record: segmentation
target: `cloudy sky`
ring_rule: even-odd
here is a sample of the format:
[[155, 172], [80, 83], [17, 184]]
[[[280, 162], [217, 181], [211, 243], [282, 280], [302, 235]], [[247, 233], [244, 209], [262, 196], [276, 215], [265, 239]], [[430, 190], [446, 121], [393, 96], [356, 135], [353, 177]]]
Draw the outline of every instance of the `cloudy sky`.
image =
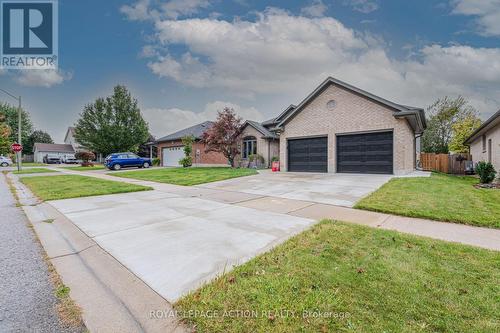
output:
[[424, 1], [370, 0], [253, 1], [249, 0], [89, 0], [83, 1], [59, 0], [59, 71], [0, 71], [0, 86], [22, 96], [37, 128], [48, 131], [56, 141], [62, 141], [67, 127], [75, 123], [84, 105], [98, 97], [110, 94], [115, 84], [126, 84], [137, 99], [154, 136], [162, 136], [181, 128], [215, 117], [218, 110], [230, 105], [245, 119], [264, 120], [275, 116], [290, 104], [299, 102], [329, 75], [388, 99], [403, 104], [426, 107], [439, 97], [463, 95], [479, 110], [483, 120], [500, 108], [500, 0], [428, 0]]

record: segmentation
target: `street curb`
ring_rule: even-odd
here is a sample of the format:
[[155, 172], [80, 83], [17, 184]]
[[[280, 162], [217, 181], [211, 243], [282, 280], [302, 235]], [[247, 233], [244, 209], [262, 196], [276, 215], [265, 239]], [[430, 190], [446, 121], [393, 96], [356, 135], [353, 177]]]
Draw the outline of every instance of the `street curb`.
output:
[[[63, 215], [50, 205], [39, 201], [26, 186], [21, 183], [15, 175], [9, 174], [9, 178], [18, 196], [18, 200], [40, 241], [50, 261], [56, 269], [64, 284], [70, 288], [70, 297], [81, 307], [83, 320], [90, 332], [188, 332], [187, 328], [171, 314], [175, 314], [172, 305], [153, 290], [104, 250]], [[160, 319], [154, 314], [159, 312], [163, 314]]]

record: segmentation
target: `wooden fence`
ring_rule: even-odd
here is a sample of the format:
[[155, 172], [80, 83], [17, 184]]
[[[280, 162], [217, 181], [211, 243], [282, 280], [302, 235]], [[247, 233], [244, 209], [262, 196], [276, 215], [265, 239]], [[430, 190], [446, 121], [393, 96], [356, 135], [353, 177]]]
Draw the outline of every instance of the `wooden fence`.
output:
[[420, 161], [423, 170], [428, 171], [436, 171], [445, 173], [456, 174], [465, 174], [465, 162], [472, 160], [471, 155], [467, 154], [443, 154], [425, 153], [421, 153], [421, 157]]

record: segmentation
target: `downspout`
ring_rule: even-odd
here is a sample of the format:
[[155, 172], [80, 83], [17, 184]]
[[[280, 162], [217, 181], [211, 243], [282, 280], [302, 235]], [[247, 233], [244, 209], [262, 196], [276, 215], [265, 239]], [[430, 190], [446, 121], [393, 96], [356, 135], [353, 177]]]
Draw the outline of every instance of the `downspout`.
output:
[[267, 140], [268, 142], [268, 158], [267, 162], [268, 162], [267, 168], [271, 167], [270, 166], [270, 146], [271, 140]]
[[[415, 170], [423, 171], [422, 168], [417, 165], [416, 154], [416, 147], [417, 139], [423, 136], [423, 133], [419, 133], [421, 134], [415, 135], [414, 140], [414, 164]], [[422, 145], [420, 143], [420, 149]]]

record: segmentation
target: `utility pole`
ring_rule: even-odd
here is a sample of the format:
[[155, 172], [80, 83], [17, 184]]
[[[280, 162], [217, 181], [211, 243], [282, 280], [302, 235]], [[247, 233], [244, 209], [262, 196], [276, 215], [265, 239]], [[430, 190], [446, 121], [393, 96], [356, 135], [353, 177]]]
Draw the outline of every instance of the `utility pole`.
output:
[[[5, 90], [0, 88], [0, 90], [9, 96], [18, 101], [18, 142], [21, 146], [22, 144], [22, 134], [21, 136], [22, 130], [22, 117], [21, 115], [22, 111], [21, 96], [16, 96]], [[22, 166], [22, 160], [21, 162], [22, 156], [22, 151], [16, 153], [17, 157], [16, 159], [17, 161], [17, 165], [18, 171], [20, 171]]]
[[[18, 96], [18, 142], [21, 146], [22, 144], [22, 134], [21, 136], [22, 130], [21, 132], [22, 126], [22, 115], [21, 117], [22, 111], [21, 100], [21, 96]], [[22, 150], [17, 153], [18, 154], [17, 161], [17, 165], [18, 171], [21, 171], [22, 155]]]

